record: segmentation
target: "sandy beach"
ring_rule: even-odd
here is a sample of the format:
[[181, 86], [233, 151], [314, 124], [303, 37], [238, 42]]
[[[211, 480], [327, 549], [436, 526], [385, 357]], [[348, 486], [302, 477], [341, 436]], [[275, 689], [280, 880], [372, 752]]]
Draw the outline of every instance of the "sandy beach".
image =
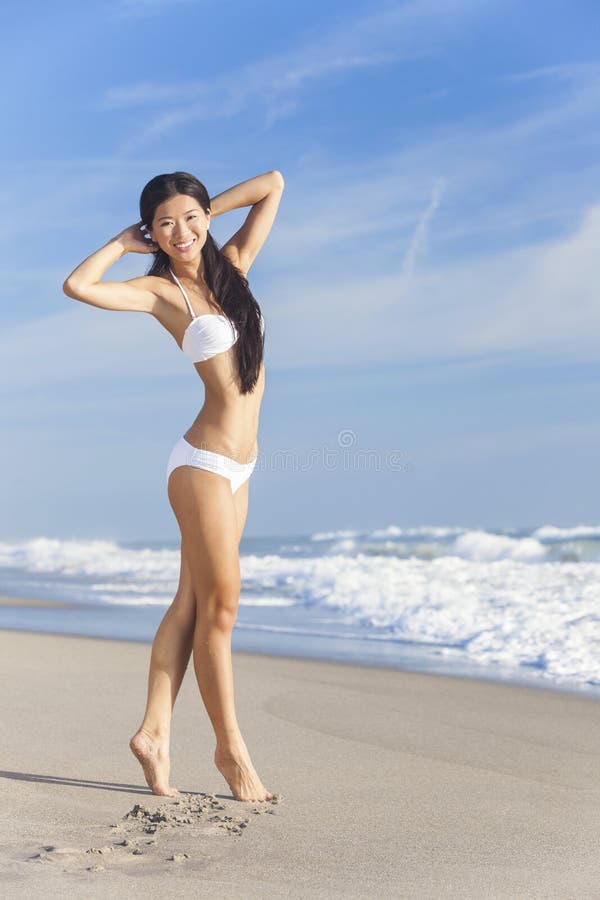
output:
[[187, 674], [174, 715], [172, 782], [185, 794], [178, 800], [152, 797], [127, 745], [143, 711], [149, 647], [145, 644], [0, 631], [0, 667], [2, 675], [2, 848], [0, 852], [1, 893], [7, 898], [127, 896], [140, 890], [146, 897], [441, 898], [599, 898], [600, 876], [600, 705], [597, 700], [538, 689], [372, 668], [236, 653], [234, 663], [239, 719], [255, 765], [268, 788], [283, 795], [280, 803], [237, 803], [212, 763], [213, 737], [190, 669]]

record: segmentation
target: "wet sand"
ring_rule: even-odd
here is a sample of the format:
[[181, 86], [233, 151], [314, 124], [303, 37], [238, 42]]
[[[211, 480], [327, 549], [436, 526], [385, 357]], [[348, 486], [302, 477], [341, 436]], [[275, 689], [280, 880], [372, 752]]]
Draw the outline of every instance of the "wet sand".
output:
[[280, 803], [236, 803], [212, 762], [214, 739], [190, 667], [176, 706], [172, 742], [172, 783], [185, 793], [177, 799], [152, 797], [127, 745], [143, 714], [149, 646], [145, 644], [0, 631], [2, 718], [0, 892], [4, 898], [103, 898], [143, 892], [146, 897], [289, 898], [561, 898], [600, 898], [600, 702], [595, 699], [532, 688], [356, 666], [236, 653], [234, 662], [239, 719], [256, 767], [267, 788], [284, 796]]
[[55, 608], [78, 608], [80, 604], [58, 601], [42, 600], [34, 598], [18, 598], [7, 595], [0, 595], [0, 606], [42, 607]]

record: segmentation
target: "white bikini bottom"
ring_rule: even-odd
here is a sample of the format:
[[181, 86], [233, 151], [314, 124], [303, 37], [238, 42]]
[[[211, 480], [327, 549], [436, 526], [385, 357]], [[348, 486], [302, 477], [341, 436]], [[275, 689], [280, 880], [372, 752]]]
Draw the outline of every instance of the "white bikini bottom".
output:
[[223, 476], [229, 479], [233, 495], [242, 484], [250, 478], [256, 464], [258, 457], [247, 463], [240, 463], [229, 457], [209, 450], [194, 447], [182, 435], [172, 449], [167, 465], [166, 473], [167, 485], [171, 472], [176, 468], [182, 466], [190, 466], [206, 470]]

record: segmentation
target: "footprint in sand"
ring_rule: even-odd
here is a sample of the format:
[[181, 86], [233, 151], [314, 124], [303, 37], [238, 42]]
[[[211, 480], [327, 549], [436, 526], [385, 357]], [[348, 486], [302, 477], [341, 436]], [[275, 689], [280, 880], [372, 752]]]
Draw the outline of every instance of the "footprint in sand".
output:
[[[228, 815], [228, 806], [213, 794], [195, 794], [180, 794], [175, 798], [153, 798], [145, 805], [137, 803], [123, 817], [121, 821], [110, 826], [113, 839], [111, 844], [84, 849], [47, 845], [29, 859], [42, 863], [52, 862], [61, 865], [66, 872], [81, 869], [91, 872], [99, 872], [115, 867], [151, 860], [157, 862], [161, 857], [166, 862], [181, 864], [191, 857], [181, 850], [181, 837], [195, 837], [218, 833], [241, 837], [250, 822], [250, 816]], [[275, 814], [272, 806], [281, 802], [283, 796], [275, 795], [272, 799], [251, 808], [254, 814]], [[239, 802], [234, 808], [239, 811]]]

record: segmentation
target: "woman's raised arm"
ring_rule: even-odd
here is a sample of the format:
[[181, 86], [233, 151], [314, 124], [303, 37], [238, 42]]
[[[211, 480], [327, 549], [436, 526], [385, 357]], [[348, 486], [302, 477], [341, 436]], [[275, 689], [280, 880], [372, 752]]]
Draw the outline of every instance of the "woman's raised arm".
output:
[[221, 250], [237, 268], [245, 274], [249, 269], [265, 241], [272, 227], [279, 205], [284, 187], [284, 179], [279, 171], [274, 170], [238, 184], [211, 199], [211, 216], [220, 215], [233, 209], [250, 206], [252, 207], [240, 229], [224, 244]]
[[111, 265], [128, 252], [150, 253], [155, 251], [156, 245], [144, 236], [140, 222], [127, 228], [88, 257], [68, 276], [63, 285], [63, 291], [68, 296], [94, 306], [111, 310], [153, 312], [157, 297], [150, 287], [155, 281], [145, 275], [122, 282], [103, 282], [99, 280]]

